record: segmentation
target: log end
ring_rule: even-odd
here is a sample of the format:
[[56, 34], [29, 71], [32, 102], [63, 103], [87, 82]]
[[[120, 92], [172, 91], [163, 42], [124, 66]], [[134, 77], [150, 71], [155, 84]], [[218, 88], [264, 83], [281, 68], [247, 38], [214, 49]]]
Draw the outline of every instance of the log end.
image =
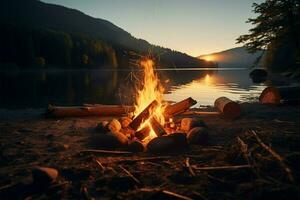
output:
[[268, 87], [264, 89], [259, 97], [259, 102], [262, 104], [271, 104], [276, 105], [280, 104], [281, 97], [280, 96], [278, 89], [274, 88], [276, 87]]
[[224, 106], [223, 111], [224, 116], [229, 119], [234, 119], [240, 116], [241, 112], [241, 109], [239, 104], [233, 101], [232, 101], [228, 103]]

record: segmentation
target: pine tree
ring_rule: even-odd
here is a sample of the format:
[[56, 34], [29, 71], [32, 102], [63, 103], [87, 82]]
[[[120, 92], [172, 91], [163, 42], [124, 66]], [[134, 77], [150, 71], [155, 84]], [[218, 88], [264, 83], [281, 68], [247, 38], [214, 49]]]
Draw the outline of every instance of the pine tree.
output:
[[255, 18], [248, 19], [247, 23], [251, 23], [254, 27], [249, 30], [249, 34], [242, 35], [237, 39], [237, 43], [243, 43], [249, 52], [255, 52], [259, 50], [267, 50], [268, 54], [273, 53], [273, 56], [269, 56], [269, 58], [282, 53], [279, 50], [286, 49], [292, 50], [292, 54], [290, 50], [289, 53], [289, 62], [294, 64], [298, 56], [299, 59], [300, 51], [300, 0], [267, 0], [264, 2], [259, 4], [255, 3], [253, 5], [253, 12], [259, 15]]

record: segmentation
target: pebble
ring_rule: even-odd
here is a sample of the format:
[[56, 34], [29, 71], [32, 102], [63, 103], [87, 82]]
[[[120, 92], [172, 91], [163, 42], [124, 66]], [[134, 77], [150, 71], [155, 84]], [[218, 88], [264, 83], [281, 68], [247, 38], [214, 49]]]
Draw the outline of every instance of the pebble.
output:
[[143, 143], [141, 141], [137, 140], [134, 140], [130, 142], [128, 148], [129, 151], [134, 152], [143, 152], [145, 148]]
[[94, 136], [91, 141], [95, 148], [106, 148], [110, 149], [127, 146], [128, 144], [128, 138], [123, 134], [119, 132], [109, 132], [106, 134], [99, 134]]
[[43, 185], [49, 185], [55, 182], [56, 181], [59, 174], [57, 170], [53, 168], [45, 167], [36, 167], [38, 168], [34, 168], [32, 171], [33, 182], [36, 184]]
[[110, 122], [107, 121], [103, 121], [101, 122], [97, 125], [96, 130], [102, 133], [105, 133], [109, 131], [108, 127], [108, 123]]
[[187, 135], [187, 139], [189, 144], [191, 144], [206, 145], [208, 143], [208, 139], [209, 133], [207, 129], [208, 128], [202, 127], [196, 127], [189, 131], [189, 133]]

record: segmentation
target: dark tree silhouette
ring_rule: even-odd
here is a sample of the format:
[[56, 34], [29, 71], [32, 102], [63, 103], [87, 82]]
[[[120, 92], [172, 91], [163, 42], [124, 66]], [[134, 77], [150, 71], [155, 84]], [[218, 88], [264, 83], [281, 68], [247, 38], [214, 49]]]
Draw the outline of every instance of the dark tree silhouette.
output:
[[[265, 59], [268, 62], [264, 63], [269, 67], [273, 67], [276, 63], [285, 64], [285, 68], [293, 66], [299, 58], [300, 50], [300, 11], [300, 0], [267, 0], [261, 4], [253, 3], [254, 13], [259, 15], [255, 18], [248, 19], [247, 23], [251, 23], [254, 27], [249, 30], [249, 34], [242, 35], [237, 39], [237, 43], [243, 43], [249, 52], [255, 52], [259, 50], [268, 50]], [[284, 58], [286, 61], [282, 62]]]

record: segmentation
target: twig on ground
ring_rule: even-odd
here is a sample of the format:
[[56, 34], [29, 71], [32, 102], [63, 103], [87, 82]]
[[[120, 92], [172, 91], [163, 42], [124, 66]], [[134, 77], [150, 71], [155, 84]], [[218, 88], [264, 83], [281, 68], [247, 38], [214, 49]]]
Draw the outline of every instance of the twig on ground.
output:
[[170, 156], [158, 156], [156, 157], [147, 157], [135, 158], [121, 159], [115, 160], [111, 160], [107, 162], [104, 162], [104, 164], [116, 163], [121, 162], [136, 162], [147, 161], [160, 160], [173, 158]]
[[126, 169], [122, 166], [120, 165], [119, 167], [127, 174], [137, 183], [140, 184], [142, 183], [135, 177]]
[[199, 167], [193, 166], [193, 169], [198, 170], [204, 170], [208, 171], [211, 170], [234, 170], [246, 168], [251, 168], [251, 165], [246, 164], [248, 165], [241, 165], [227, 166], [223, 166], [207, 167]]
[[192, 176], [194, 176], [192, 177], [196, 176], [196, 175], [191, 166], [189, 160], [190, 160], [188, 156], [185, 161], [185, 164], [189, 171], [191, 175]]
[[95, 198], [91, 197], [89, 193], [87, 188], [85, 186], [81, 186], [83, 187], [81, 188], [84, 195], [86, 199], [91, 200], [95, 200]]
[[105, 172], [105, 168], [106, 169], [98, 159], [95, 159], [96, 163], [99, 165], [103, 172], [104, 170]]
[[192, 200], [192, 198], [182, 195], [178, 194], [177, 193], [166, 190], [161, 189], [157, 188], [141, 188], [140, 191], [145, 192], [161, 192], [165, 194], [170, 196], [171, 197], [175, 197], [176, 199], [187, 200]]
[[290, 182], [294, 182], [294, 177], [293, 177], [291, 169], [286, 165], [283, 158], [276, 152], [270, 147], [264, 143], [263, 142], [258, 136], [254, 130], [250, 130], [250, 131], [257, 141], [261, 147], [271, 154], [279, 163], [279, 164], [283, 169], [287, 175], [288, 178]]
[[85, 149], [87, 150], [83, 150], [79, 151], [82, 153], [86, 152], [95, 153], [112, 154], [132, 154], [132, 152], [126, 151], [116, 151], [108, 150], [92, 149]]

